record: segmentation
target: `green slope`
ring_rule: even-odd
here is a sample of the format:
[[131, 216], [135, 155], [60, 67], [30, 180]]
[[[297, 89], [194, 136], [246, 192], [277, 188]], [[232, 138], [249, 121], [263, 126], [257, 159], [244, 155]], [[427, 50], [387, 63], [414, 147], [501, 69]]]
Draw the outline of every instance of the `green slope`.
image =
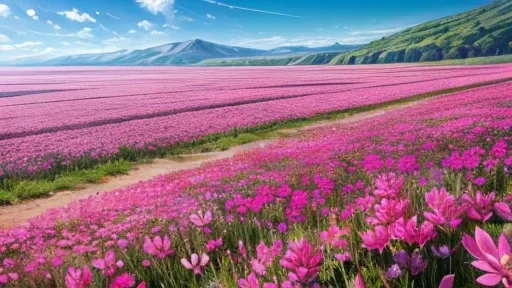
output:
[[395, 34], [370, 43], [361, 49], [347, 54], [337, 55], [330, 64], [364, 64], [435, 61], [450, 59], [460, 59], [508, 54], [512, 54], [512, 0], [498, 0], [490, 4], [468, 12], [428, 22], [405, 30]]

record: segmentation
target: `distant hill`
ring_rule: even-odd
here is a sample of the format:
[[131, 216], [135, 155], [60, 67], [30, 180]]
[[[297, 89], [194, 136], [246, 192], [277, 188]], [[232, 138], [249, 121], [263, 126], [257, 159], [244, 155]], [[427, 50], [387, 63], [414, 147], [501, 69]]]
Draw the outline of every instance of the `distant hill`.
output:
[[395, 34], [370, 43], [362, 48], [351, 53], [336, 56], [330, 64], [363, 64], [435, 61], [450, 59], [462, 59], [474, 57], [500, 55], [512, 53], [512, 0], [498, 0], [490, 4], [468, 12], [428, 22], [405, 30]]
[[318, 52], [346, 52], [362, 47], [359, 45], [340, 45], [338, 42], [331, 46], [309, 48], [311, 47], [298, 46], [282, 47], [270, 50], [263, 50], [232, 46], [222, 45], [198, 39], [188, 41], [168, 44], [141, 50], [124, 50], [108, 53], [73, 55], [56, 58], [37, 64], [57, 66], [101, 66], [110, 65], [114, 66], [119, 65], [148, 66], [172, 66], [193, 65], [209, 59], [234, 59], [277, 56]]

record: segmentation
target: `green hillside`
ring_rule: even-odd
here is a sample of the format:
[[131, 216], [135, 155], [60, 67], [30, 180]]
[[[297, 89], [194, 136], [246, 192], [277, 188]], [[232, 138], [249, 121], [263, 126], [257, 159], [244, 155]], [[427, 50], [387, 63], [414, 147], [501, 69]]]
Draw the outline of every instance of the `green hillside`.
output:
[[370, 43], [357, 51], [336, 56], [330, 64], [365, 64], [436, 61], [450, 59], [462, 59], [485, 56], [512, 54], [512, 0], [498, 0], [490, 4], [468, 12], [432, 21], [416, 26], [395, 34]]

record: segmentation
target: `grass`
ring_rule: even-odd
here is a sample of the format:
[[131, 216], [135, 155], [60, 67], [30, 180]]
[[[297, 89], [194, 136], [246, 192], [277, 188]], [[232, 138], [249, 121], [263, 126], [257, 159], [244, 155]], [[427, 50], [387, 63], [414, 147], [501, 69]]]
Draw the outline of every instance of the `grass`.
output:
[[151, 152], [123, 149], [113, 159], [103, 163], [99, 163], [87, 169], [74, 168], [73, 170], [65, 171], [51, 177], [46, 176], [41, 179], [6, 179], [0, 185], [0, 205], [10, 205], [20, 201], [48, 196], [57, 191], [72, 189], [83, 183], [97, 183], [106, 177], [125, 174], [134, 166], [140, 163], [149, 161], [154, 158], [175, 156], [216, 151], [224, 151], [236, 146], [258, 141], [286, 137], [290, 134], [283, 130], [302, 128], [322, 121], [334, 121], [349, 117], [353, 115], [406, 104], [425, 99], [479, 87], [512, 81], [512, 77], [498, 80], [485, 82], [460, 87], [441, 90], [417, 95], [403, 99], [396, 100], [321, 114], [312, 117], [293, 119], [285, 121], [280, 121], [262, 125], [240, 129], [234, 129], [228, 132], [209, 135], [191, 142], [185, 142]]
[[76, 188], [78, 185], [88, 183], [97, 183], [108, 176], [113, 176], [127, 173], [136, 163], [124, 160], [115, 161], [101, 164], [96, 167], [90, 169], [69, 171], [61, 174], [54, 179], [22, 180], [5, 180], [3, 184], [4, 190], [0, 190], [0, 205], [6, 205], [13, 204], [19, 201], [48, 196], [52, 193], [58, 191]]
[[491, 64], [495, 64], [512, 63], [512, 55], [503, 55], [499, 56], [479, 57], [472, 58], [462, 59], [445, 60], [434, 62], [427, 62], [421, 63], [427, 65], [474, 65]]

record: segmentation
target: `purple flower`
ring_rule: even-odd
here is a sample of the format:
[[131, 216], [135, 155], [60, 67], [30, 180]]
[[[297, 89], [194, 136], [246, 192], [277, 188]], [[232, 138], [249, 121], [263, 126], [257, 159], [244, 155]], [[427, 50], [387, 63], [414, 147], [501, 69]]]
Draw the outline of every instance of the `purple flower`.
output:
[[410, 259], [410, 263], [411, 273], [414, 277], [415, 276], [419, 274], [427, 267], [428, 261], [423, 259], [421, 255], [418, 250], [415, 250], [412, 255]]
[[283, 233], [283, 234], [287, 232], [288, 228], [287, 224], [283, 222], [282, 222], [278, 224], [277, 229], [279, 233]]
[[431, 245], [431, 250], [433, 254], [437, 257], [445, 259], [446, 258], [450, 257], [451, 253], [450, 248], [446, 245], [442, 245], [438, 247], [432, 246]]
[[391, 280], [399, 277], [403, 274], [401, 268], [400, 270], [400, 266], [396, 264], [394, 264], [390, 267], [389, 267], [385, 274], [385, 277], [389, 280]]

